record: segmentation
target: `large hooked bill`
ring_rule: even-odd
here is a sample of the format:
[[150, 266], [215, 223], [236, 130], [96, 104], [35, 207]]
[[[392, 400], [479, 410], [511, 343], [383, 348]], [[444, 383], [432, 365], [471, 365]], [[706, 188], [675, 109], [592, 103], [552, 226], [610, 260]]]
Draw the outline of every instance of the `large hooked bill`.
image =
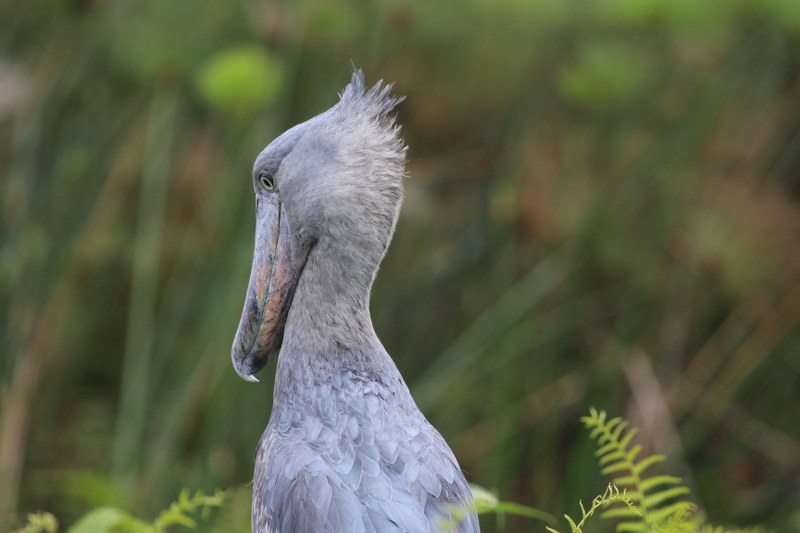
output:
[[256, 201], [256, 233], [254, 254], [249, 283], [240, 323], [232, 347], [232, 360], [235, 370], [243, 379], [253, 382], [259, 381], [253, 375], [277, 356], [282, 342], [284, 327], [297, 281], [292, 271], [289, 227], [277, 192], [264, 196], [258, 195]]

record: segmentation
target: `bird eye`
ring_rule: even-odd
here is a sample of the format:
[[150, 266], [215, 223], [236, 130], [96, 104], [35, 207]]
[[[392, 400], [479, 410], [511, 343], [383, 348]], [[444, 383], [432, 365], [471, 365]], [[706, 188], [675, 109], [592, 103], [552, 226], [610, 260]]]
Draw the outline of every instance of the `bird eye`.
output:
[[262, 187], [266, 190], [274, 190], [275, 184], [274, 177], [270, 175], [262, 172], [259, 176], [259, 182]]

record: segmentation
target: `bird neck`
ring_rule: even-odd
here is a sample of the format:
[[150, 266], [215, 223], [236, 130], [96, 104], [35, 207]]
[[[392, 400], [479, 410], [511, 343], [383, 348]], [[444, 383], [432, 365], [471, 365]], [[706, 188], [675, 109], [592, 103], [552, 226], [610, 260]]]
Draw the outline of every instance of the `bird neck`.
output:
[[368, 264], [363, 255], [351, 253], [344, 247], [320, 241], [311, 250], [299, 280], [285, 325], [284, 336], [279, 358], [279, 378], [284, 374], [287, 367], [301, 367], [324, 369], [338, 369], [374, 365], [381, 366], [388, 357], [373, 328], [369, 308], [370, 293], [377, 266]]

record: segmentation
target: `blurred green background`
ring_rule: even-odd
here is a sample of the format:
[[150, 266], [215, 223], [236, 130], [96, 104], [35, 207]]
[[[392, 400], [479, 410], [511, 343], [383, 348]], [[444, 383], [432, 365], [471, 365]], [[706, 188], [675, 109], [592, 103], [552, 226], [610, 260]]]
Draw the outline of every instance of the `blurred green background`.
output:
[[[396, 235], [375, 286], [372, 307], [376, 329], [412, 388], [420, 406], [451, 444], [470, 480], [555, 514], [571, 513], [605, 486], [578, 418], [592, 406], [632, 419], [648, 452], [670, 453], [669, 469], [685, 479], [714, 524], [762, 524], [776, 531], [800, 531], [800, 2], [796, 0], [365, 0], [361, 1], [151, 0], [0, 0], [0, 516], [18, 526], [27, 511], [50, 510], [66, 525], [97, 505], [115, 505], [147, 518], [173, 500], [181, 489], [235, 488], [233, 498], [212, 524], [214, 531], [247, 531], [254, 449], [270, 412], [272, 366], [255, 386], [236, 378], [228, 353], [241, 310], [251, 259], [254, 224], [251, 163], [261, 148], [284, 129], [332, 106], [356, 64], [371, 82], [386, 78], [407, 98], [398, 112], [410, 150], [406, 198]], [[542, 530], [541, 524], [509, 518], [507, 532]], [[488, 516], [483, 528], [494, 532], [497, 521]]]

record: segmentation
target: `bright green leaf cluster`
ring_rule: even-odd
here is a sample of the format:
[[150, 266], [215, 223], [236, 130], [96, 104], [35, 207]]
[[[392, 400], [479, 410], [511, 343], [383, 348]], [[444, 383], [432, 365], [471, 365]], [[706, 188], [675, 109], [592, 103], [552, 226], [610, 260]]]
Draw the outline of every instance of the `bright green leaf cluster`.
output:
[[[178, 500], [173, 503], [165, 510], [151, 523], [144, 522], [121, 510], [108, 507], [97, 508], [86, 515], [67, 532], [70, 533], [165, 533], [171, 525], [192, 529], [197, 528], [197, 521], [191, 516], [199, 512], [202, 519], [207, 520], [210, 509], [222, 507], [227, 495], [220, 490], [211, 495], [207, 495], [200, 491], [191, 496], [188, 490], [184, 489], [180, 494]], [[55, 533], [56, 530], [48, 531], [46, 533]]]
[[202, 69], [197, 80], [197, 90], [208, 105], [234, 117], [242, 117], [259, 111], [273, 103], [279, 94], [283, 79], [283, 71], [281, 63], [260, 47], [248, 45], [225, 50], [210, 59]]
[[27, 516], [27, 524], [22, 528], [13, 533], [56, 533], [58, 529], [58, 521], [51, 513], [32, 513]]

